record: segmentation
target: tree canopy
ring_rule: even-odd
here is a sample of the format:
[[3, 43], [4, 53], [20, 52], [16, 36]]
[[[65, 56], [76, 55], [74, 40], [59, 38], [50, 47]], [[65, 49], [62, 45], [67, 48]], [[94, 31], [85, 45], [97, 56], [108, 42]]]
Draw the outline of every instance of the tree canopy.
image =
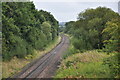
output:
[[120, 20], [120, 15], [117, 13], [116, 13], [110, 9], [105, 7], [99, 7], [95, 9], [87, 9], [83, 12], [81, 12], [78, 16], [78, 20], [74, 22], [72, 21], [66, 23], [65, 33], [68, 33], [72, 35], [73, 37], [73, 41], [72, 41], [75, 48], [80, 49], [78, 50], [83, 50], [98, 49], [102, 49], [104, 48], [108, 50], [109, 51], [118, 51], [120, 46], [120, 38], [118, 33], [120, 33], [120, 22], [119, 18]]
[[43, 50], [47, 45], [48, 44], [58, 36], [58, 22], [51, 13], [46, 11], [40, 10], [35, 9], [35, 4], [34, 6], [33, 2], [3, 2], [2, 5], [3, 10], [2, 11], [2, 35], [3, 41], [2, 39], [3, 45], [2, 45], [3, 47], [2, 52], [3, 56], [3, 60], [9, 60], [15, 56], [17, 56], [19, 58], [24, 58], [26, 55], [31, 54], [32, 54], [34, 49], [39, 50]]

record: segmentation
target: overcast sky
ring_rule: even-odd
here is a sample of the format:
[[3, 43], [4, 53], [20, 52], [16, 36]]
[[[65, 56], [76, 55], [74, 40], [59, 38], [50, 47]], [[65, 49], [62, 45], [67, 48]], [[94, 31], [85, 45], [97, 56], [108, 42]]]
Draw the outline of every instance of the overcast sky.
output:
[[105, 7], [106, 7], [110, 8], [116, 12], [118, 12], [118, 2], [117, 2], [113, 0], [113, 3], [112, 1], [110, 2], [106, 1], [108, 2], [102, 2], [104, 1], [100, 2], [88, 2], [84, 0], [84, 2], [82, 1], [68, 1], [64, 2], [66, 1], [62, 2], [61, 1], [59, 2], [54, 1], [56, 2], [53, 1], [53, 2], [48, 1], [50, 2], [46, 1], [45, 2], [43, 1], [44, 2], [40, 1], [42, 2], [38, 1], [33, 1], [36, 7], [36, 9], [41, 10], [41, 9], [46, 11], [51, 12], [52, 16], [53, 14], [54, 16], [59, 22], [63, 22], [74, 21], [77, 19], [77, 15], [81, 12], [88, 8], [95, 8], [100, 6]]

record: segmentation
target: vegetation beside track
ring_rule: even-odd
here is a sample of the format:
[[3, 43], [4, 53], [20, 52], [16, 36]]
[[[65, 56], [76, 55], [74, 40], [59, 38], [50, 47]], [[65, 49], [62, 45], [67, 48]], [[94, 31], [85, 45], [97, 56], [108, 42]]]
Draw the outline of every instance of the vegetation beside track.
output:
[[113, 54], [117, 54], [118, 53], [112, 53], [108, 55], [107, 53], [103, 52], [99, 52], [96, 50], [92, 51], [88, 51], [83, 53], [77, 53], [67, 57], [67, 58], [62, 61], [60, 67], [57, 72], [55, 78], [120, 78], [120, 71], [119, 73], [120, 69], [119, 71], [120, 65], [118, 64], [120, 64], [118, 60], [120, 59], [119, 57], [118, 59], [118, 54], [117, 56]]
[[24, 66], [31, 62], [32, 61], [38, 58], [46, 53], [50, 51], [58, 44], [59, 44], [59, 43], [61, 39], [61, 37], [59, 37], [54, 40], [56, 41], [51, 42], [50, 45], [49, 45], [45, 48], [46, 49], [42, 51], [38, 50], [34, 50], [34, 51], [33, 55], [29, 55], [24, 58], [25, 59], [20, 59], [16, 57], [12, 58], [12, 60], [8, 61], [6, 61], [2, 62], [2, 76], [3, 78], [7, 78], [14, 75], [16, 73], [20, 72]]

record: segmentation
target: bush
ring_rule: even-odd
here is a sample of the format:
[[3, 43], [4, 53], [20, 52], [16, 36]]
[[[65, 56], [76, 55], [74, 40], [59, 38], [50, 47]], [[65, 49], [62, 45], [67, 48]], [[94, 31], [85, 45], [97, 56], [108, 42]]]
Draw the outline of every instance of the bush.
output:
[[[7, 47], [10, 47], [8, 48], [9, 50], [5, 52], [3, 51], [4, 54], [3, 54], [3, 59], [6, 59], [7, 60], [11, 59], [14, 56], [18, 57], [18, 58], [21, 58], [27, 55], [26, 44], [27, 44], [26, 41], [25, 41], [19, 37], [14, 35], [10, 36], [10, 38], [9, 38], [9, 44], [6, 44], [7, 45]], [[5, 46], [3, 45], [3, 46]], [[10, 45], [9, 44], [10, 44]]]
[[114, 78], [111, 75], [110, 69], [108, 65], [104, 65], [103, 63], [103, 59], [107, 57], [108, 57], [108, 55], [96, 52], [97, 51], [90, 51], [88, 52], [75, 54], [71, 56], [68, 57], [62, 61], [60, 68], [59, 68], [55, 77], [56, 78]]
[[77, 50], [77, 49], [69, 47], [69, 48], [66, 52], [66, 53], [63, 57], [63, 59], [66, 59], [67, 57], [72, 55], [80, 51]]
[[118, 40], [109, 40], [107, 41], [106, 39], [107, 44], [103, 44], [106, 46], [104, 47], [106, 48], [102, 49], [110, 53], [111, 52], [120, 50], [119, 49], [118, 44]]
[[115, 78], [120, 78], [120, 53], [116, 53], [118, 54], [112, 53], [114, 54], [115, 54], [115, 55], [108, 58], [104, 60], [104, 65], [108, 65], [110, 69], [111, 74], [112, 72], [111, 76]]
[[34, 52], [34, 48], [30, 45], [28, 43], [26, 47], [27, 51], [27, 56], [29, 54], [33, 54]]
[[27, 42], [31, 44], [32, 47], [38, 50], [43, 50], [46, 45], [46, 41], [47, 43], [46, 38], [46, 37], [44, 33], [40, 30], [37, 28], [31, 28], [29, 32], [27, 34], [28, 38], [27, 36]]
[[38, 40], [35, 41], [35, 46], [34, 44], [35, 48], [35, 49], [40, 50], [44, 50], [45, 46], [46, 48], [47, 42], [46, 38], [45, 34], [44, 34], [41, 32], [40, 32]]
[[85, 52], [84, 51], [92, 49], [92, 47], [90, 43], [88, 41], [87, 44], [85, 40], [81, 38], [82, 39], [73, 38], [72, 41], [72, 43], [76, 49], [80, 50], [81, 52]]
[[65, 59], [69, 56], [70, 56], [76, 53], [81, 52], [79, 50], [75, 48], [75, 47], [72, 43], [74, 39], [71, 39], [70, 42], [70, 46], [65, 53], [67, 53], [62, 57]]

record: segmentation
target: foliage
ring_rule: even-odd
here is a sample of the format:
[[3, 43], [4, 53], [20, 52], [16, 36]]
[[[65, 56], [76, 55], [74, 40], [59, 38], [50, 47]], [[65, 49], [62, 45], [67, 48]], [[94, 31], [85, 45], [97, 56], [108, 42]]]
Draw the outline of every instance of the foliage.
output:
[[[27, 55], [27, 48], [26, 50], [27, 46], [26, 48], [27, 43], [19, 37], [17, 36], [11, 35], [13, 36], [9, 36], [9, 44], [11, 45], [6, 44], [6, 45], [8, 49], [9, 50], [4, 51], [5, 53], [3, 55], [3, 59], [10, 59], [15, 56], [18, 56], [16, 57], [21, 58]], [[8, 53], [8, 51], [9, 51], [9, 52]], [[21, 53], [21, 51], [22, 51], [22, 52]]]
[[104, 49], [104, 48], [108, 50], [106, 51], [119, 51], [119, 46], [120, 48], [119, 44], [120, 42], [119, 38], [120, 39], [119, 35], [120, 31], [120, 26], [119, 22], [120, 17], [118, 13], [116, 13], [110, 9], [105, 7], [99, 7], [95, 9], [87, 9], [83, 12], [81, 12], [78, 16], [78, 20], [76, 21], [72, 21], [68, 22], [65, 24], [66, 28], [65, 28], [64, 32], [69, 34], [73, 36], [74, 37], [72, 42], [73, 42], [74, 47], [77, 49], [82, 51], [86, 50], [99, 49]]
[[9, 60], [15, 56], [19, 58], [23, 58], [27, 55], [31, 55], [32, 54], [34, 49], [39, 50], [43, 50], [47, 45], [48, 44], [58, 36], [58, 22], [54, 17], [53, 15], [46, 11], [40, 10], [35, 9], [35, 4], [34, 6], [33, 2], [3, 2], [2, 5], [3, 10], [2, 11], [2, 36], [3, 40], [2, 41], [3, 43], [2, 48], [3, 46], [2, 52], [3, 56], [3, 60]]
[[78, 52], [79, 52], [73, 45], [71, 42], [70, 45], [68, 49], [66, 51], [63, 57], [63, 59], [65, 59], [69, 56], [73, 55]]
[[[71, 46], [67, 52], [67, 53], [69, 53], [64, 56], [64, 59], [61, 64], [59, 69], [56, 74], [55, 78], [120, 78], [120, 55], [120, 34], [119, 36], [120, 30], [120, 15], [117, 13], [116, 13], [110, 9], [105, 7], [99, 7], [95, 9], [87, 9], [83, 12], [81, 12], [78, 16], [78, 20], [76, 21], [71, 21], [66, 23], [65, 26], [64, 32], [72, 36], [71, 42], [72, 48]], [[99, 49], [99, 51], [103, 51], [101, 53], [96, 51], [97, 52], [91, 51], [85, 52], [85, 51], [89, 50], [93, 50], [95, 49]], [[84, 53], [80, 53], [80, 52], [84, 52]], [[104, 53], [105, 52], [107, 53]]]
[[44, 34], [45, 34], [48, 41], [52, 40], [52, 36], [51, 33], [52, 35], [51, 30], [51, 25], [47, 22], [43, 22], [42, 26], [42, 30]]
[[110, 53], [112, 54], [116, 54], [106, 59], [104, 59], [104, 64], [109, 66], [110, 70], [110, 74], [111, 73], [113, 74], [111, 76], [115, 78], [120, 78], [120, 61], [119, 63], [120, 59], [120, 53]]
[[45, 50], [34, 50], [34, 54], [27, 54], [29, 55], [25, 56], [25, 59], [17, 58], [15, 55], [10, 61], [6, 61], [2, 62], [2, 66], [5, 66], [3, 67], [2, 67], [2, 71], [3, 69], [2, 74], [2, 78], [7, 78], [14, 75], [15, 74], [21, 71], [24, 66], [31, 62], [31, 61], [36, 59], [48, 52], [52, 50], [56, 45], [60, 43], [61, 38], [59, 35], [59, 38], [57, 38], [53, 41], [46, 47], [45, 46]]
[[103, 60], [104, 58], [108, 58], [109, 57], [108, 55], [104, 53], [100, 53], [96, 51], [86, 51], [88, 52], [73, 54], [75, 55], [70, 56], [63, 60], [58, 71], [57, 72], [55, 78], [114, 78], [114, 77], [110, 75], [114, 75], [110, 72], [110, 69], [108, 65], [104, 64], [102, 63], [104, 63]]
[[120, 20], [119, 22], [120, 18], [119, 16], [117, 19], [112, 19], [114, 20], [108, 21], [106, 24], [106, 28], [101, 32], [105, 34], [104, 35], [105, 40], [104, 41], [106, 48], [107, 51], [115, 51], [113, 50], [118, 51], [119, 51], [120, 47], [120, 34], [119, 36], [120, 30]]
[[[68, 69], [64, 69], [63, 71], [59, 72], [59, 74], [55, 77], [58, 78], [112, 78], [109, 76], [110, 74], [108, 66], [103, 65], [100, 63], [78, 63], [80, 64], [76, 64], [75, 66], [69, 66]], [[80, 65], [82, 68], [82, 69], [79, 67]], [[77, 69], [75, 69], [76, 66]]]

